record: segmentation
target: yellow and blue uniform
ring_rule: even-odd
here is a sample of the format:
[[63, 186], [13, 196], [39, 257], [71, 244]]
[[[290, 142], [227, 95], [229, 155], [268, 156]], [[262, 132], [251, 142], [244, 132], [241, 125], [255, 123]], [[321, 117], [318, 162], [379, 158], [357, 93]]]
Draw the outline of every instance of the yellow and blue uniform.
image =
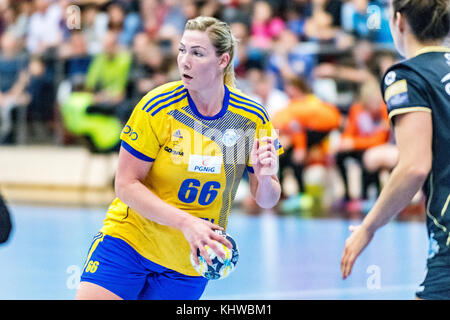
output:
[[[255, 137], [272, 136], [275, 140], [275, 145], [279, 155], [283, 151], [267, 113], [263, 106], [255, 102], [235, 88], [224, 86], [224, 100], [220, 111], [214, 116], [208, 117], [201, 114], [181, 81], [175, 81], [159, 87], [148, 93], [137, 105], [121, 134], [122, 147], [139, 159], [153, 163], [143, 183], [150, 190], [164, 201], [199, 218], [205, 219], [226, 228], [231, 206], [241, 178], [245, 171], [253, 172], [250, 160], [250, 153]], [[164, 226], [145, 218], [116, 197], [109, 207], [106, 218], [100, 232], [104, 235], [123, 241], [130, 246], [141, 256], [153, 263], [183, 275], [194, 277], [199, 277], [190, 261], [190, 247], [182, 232], [172, 227]]]
[[386, 73], [382, 85], [383, 94], [387, 105], [390, 119], [395, 122], [395, 116], [403, 113], [419, 111], [431, 113], [433, 130], [432, 147], [432, 166], [428, 177], [424, 184], [423, 189], [426, 199], [426, 205], [427, 227], [430, 243], [427, 265], [427, 275], [416, 296], [426, 299], [450, 299], [450, 277], [447, 272], [450, 265], [450, 128], [450, 48], [442, 47], [426, 47], [417, 53], [415, 57], [401, 62], [389, 68]]

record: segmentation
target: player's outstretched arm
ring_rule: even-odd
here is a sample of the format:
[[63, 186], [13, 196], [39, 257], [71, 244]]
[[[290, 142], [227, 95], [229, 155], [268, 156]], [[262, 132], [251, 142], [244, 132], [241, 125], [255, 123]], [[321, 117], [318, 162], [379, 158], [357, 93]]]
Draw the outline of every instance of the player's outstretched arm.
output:
[[409, 113], [397, 115], [395, 128], [397, 144], [399, 149], [399, 160], [390, 177], [374, 206], [360, 226], [351, 226], [349, 230], [353, 232], [346, 241], [341, 261], [341, 272], [344, 279], [349, 276], [353, 267], [355, 261], [360, 254], [368, 245], [376, 231], [387, 223], [408, 204], [423, 184], [426, 179], [431, 168], [432, 158], [432, 126], [431, 113], [425, 112], [412, 112]]
[[273, 139], [270, 137], [264, 137], [260, 139], [262, 140], [256, 139], [251, 152], [251, 161], [254, 172], [254, 174], [249, 174], [250, 190], [257, 203], [260, 207], [269, 209], [275, 206], [279, 201], [281, 193], [281, 187], [277, 177], [278, 167], [278, 156], [275, 149]]

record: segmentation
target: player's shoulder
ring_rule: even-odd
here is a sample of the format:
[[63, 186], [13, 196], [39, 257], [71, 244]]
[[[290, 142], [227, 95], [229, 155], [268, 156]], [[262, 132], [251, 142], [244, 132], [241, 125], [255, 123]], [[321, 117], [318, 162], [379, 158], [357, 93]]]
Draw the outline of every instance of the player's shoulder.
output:
[[416, 67], [417, 62], [411, 62], [412, 59], [397, 62], [385, 71], [381, 84], [381, 88], [384, 99], [387, 104], [390, 98], [394, 97], [398, 98], [404, 95], [399, 95], [407, 92], [412, 93], [412, 91], [419, 95], [423, 95], [429, 85], [427, 80], [424, 76], [425, 72], [421, 72], [420, 68]]
[[177, 81], [172, 81], [157, 87], [148, 92], [140, 101], [136, 107], [138, 109], [140, 109], [149, 115], [154, 116], [162, 110], [164, 109], [168, 110], [167, 106], [168, 107], [177, 103], [187, 98], [187, 90], [184, 86], [182, 81], [181, 80]]
[[428, 83], [430, 82], [429, 76], [434, 75], [430, 71], [436, 72], [438, 70], [446, 70], [450, 64], [450, 48], [442, 47], [426, 47], [421, 50], [412, 58], [403, 60], [395, 64], [388, 68], [383, 78], [382, 87], [385, 88], [399, 80], [405, 79], [409, 82], [416, 82], [418, 85]]
[[176, 81], [172, 81], [159, 86], [149, 91], [146, 96], [153, 96], [165, 93], [169, 93], [173, 91], [175, 91], [179, 89], [184, 89], [183, 81], [182, 80], [178, 80]]
[[409, 65], [406, 61], [402, 61], [393, 65], [387, 69], [383, 77], [382, 84], [383, 88], [387, 88], [396, 82], [400, 80], [413, 80], [419, 77], [416, 70]]
[[263, 125], [270, 121], [268, 114], [264, 106], [250, 97], [249, 95], [236, 88], [226, 86], [228, 87], [229, 93], [229, 107], [235, 112], [256, 122], [261, 122]]

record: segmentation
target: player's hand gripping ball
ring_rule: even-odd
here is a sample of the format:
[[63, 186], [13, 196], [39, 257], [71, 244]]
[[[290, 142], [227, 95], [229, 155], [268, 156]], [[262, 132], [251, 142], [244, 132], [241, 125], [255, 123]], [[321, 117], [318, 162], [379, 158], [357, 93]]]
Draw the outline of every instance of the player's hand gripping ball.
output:
[[196, 271], [202, 276], [210, 280], [224, 279], [234, 270], [238, 260], [239, 256], [238, 248], [236, 243], [234, 239], [228, 234], [222, 231], [216, 231], [226, 238], [233, 245], [232, 249], [227, 248], [224, 244], [218, 243], [222, 250], [225, 254], [225, 259], [223, 259], [212, 250], [209, 246], [205, 246], [207, 252], [212, 262], [212, 265], [208, 265], [205, 259], [200, 255], [200, 251], [197, 249], [197, 253], [199, 264], [197, 265], [194, 260], [191, 252], [191, 262]]

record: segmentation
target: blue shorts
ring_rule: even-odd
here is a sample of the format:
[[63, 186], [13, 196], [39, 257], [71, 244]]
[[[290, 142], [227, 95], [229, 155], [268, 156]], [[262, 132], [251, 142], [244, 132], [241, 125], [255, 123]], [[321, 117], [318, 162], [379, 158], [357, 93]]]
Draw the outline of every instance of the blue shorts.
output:
[[450, 300], [450, 267], [436, 266], [428, 269], [424, 280], [420, 286], [418, 291], [416, 292], [416, 296], [421, 299], [430, 300]]
[[145, 258], [138, 253], [127, 243], [121, 239], [100, 233], [95, 236], [83, 269], [83, 273], [81, 277], [81, 281], [93, 283], [98, 285], [114, 293], [125, 300], [196, 300], [200, 298], [206, 286], [208, 280], [200, 276], [187, 276], [157, 264]]

